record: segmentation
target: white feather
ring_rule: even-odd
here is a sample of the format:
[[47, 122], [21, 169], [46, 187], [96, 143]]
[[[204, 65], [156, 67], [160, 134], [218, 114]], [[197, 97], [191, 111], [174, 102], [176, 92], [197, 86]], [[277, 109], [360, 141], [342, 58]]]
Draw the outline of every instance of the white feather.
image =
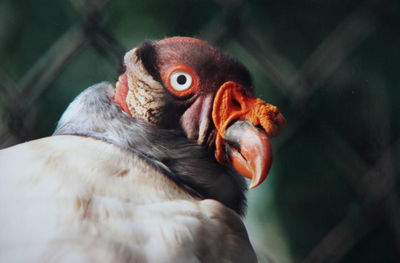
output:
[[0, 262], [252, 262], [257, 261], [247, 236], [247, 233], [238, 215], [215, 200], [196, 200], [140, 158], [115, 146], [99, 140], [75, 136], [54, 136], [25, 143], [0, 151]]

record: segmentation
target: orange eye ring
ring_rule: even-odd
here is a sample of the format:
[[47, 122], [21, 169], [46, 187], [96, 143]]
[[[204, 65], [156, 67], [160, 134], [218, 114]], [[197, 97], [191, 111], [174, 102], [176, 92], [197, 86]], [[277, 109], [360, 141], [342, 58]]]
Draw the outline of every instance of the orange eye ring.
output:
[[199, 85], [199, 78], [197, 74], [188, 66], [183, 64], [178, 64], [178, 65], [171, 67], [166, 73], [163, 77], [164, 82], [167, 89], [171, 93], [175, 96], [182, 98], [190, 95], [194, 93], [198, 89]]

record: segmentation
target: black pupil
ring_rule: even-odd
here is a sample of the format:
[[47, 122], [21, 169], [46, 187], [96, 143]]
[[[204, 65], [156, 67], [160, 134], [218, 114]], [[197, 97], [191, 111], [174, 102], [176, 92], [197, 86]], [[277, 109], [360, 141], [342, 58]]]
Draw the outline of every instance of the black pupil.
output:
[[187, 80], [185, 75], [179, 75], [177, 79], [178, 84], [182, 85], [186, 83]]

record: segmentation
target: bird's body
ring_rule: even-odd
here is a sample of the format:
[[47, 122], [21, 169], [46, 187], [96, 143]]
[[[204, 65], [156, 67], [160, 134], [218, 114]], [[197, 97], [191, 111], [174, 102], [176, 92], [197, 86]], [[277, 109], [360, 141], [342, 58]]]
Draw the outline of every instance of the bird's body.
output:
[[[3, 171], [11, 172], [1, 179], [1, 211], [0, 262], [195, 262], [211, 262], [217, 258], [222, 262], [243, 262], [254, 257], [245, 229], [238, 215], [218, 202], [210, 199], [202, 200], [193, 197], [182, 190], [173, 182], [160, 174], [153, 166], [145, 165], [140, 157], [105, 142], [89, 138], [68, 135], [50, 137], [23, 144], [1, 151], [0, 159], [9, 158], [19, 161], [0, 163]], [[29, 169], [23, 163], [32, 163]]]
[[[155, 45], [150, 47], [146, 44], [126, 57], [127, 72], [116, 87], [108, 83], [101, 83], [86, 90], [73, 101], [61, 118], [53, 136], [32, 141], [8, 148], [0, 151], [0, 262], [256, 262], [256, 257], [241, 219], [245, 209], [244, 181], [237, 171], [237, 167], [247, 173], [260, 173], [266, 171], [256, 163], [243, 166], [242, 160], [250, 155], [244, 151], [238, 158], [236, 148], [226, 148], [232, 159], [237, 160], [238, 164], [232, 161], [234, 170], [213, 155], [215, 136], [214, 127], [208, 119], [217, 106], [208, 101], [215, 97], [210, 91], [189, 97], [188, 102], [176, 102], [164, 89], [172, 89], [158, 78], [165, 78], [162, 72], [166, 61], [154, 67], [153, 48], [158, 48], [158, 61], [164, 60], [162, 47]], [[238, 131], [245, 130], [257, 137], [259, 131], [245, 125], [230, 125], [226, 137], [236, 139]], [[180, 74], [171, 85], [183, 83]], [[190, 70], [184, 72], [186, 77], [195, 77]], [[263, 180], [256, 174], [255, 185]], [[153, 105], [147, 111], [142, 109], [146, 105]], [[148, 99], [142, 100], [137, 94], [141, 94]], [[191, 85], [190, 91], [200, 89]], [[243, 142], [239, 138], [234, 147]], [[190, 94], [185, 90], [185, 100]], [[184, 70], [179, 66], [179, 74]]]

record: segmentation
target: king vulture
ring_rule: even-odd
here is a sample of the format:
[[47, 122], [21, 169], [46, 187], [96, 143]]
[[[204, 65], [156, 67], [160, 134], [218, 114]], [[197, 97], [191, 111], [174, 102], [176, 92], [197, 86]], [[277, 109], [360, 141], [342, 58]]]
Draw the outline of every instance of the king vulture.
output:
[[257, 262], [256, 256], [241, 218], [244, 216], [246, 201], [244, 193], [247, 187], [244, 177], [250, 178], [249, 188], [256, 187], [265, 179], [271, 165], [272, 154], [269, 136], [276, 135], [286, 121], [276, 107], [254, 97], [250, 75], [244, 66], [234, 59], [202, 41], [186, 37], [174, 37], [156, 41], [147, 41], [127, 53], [124, 58], [125, 71], [115, 85], [105, 82], [94, 85], [83, 91], [68, 107], [59, 121], [53, 136], [26, 142], [0, 151], [0, 262], [220, 262]]

